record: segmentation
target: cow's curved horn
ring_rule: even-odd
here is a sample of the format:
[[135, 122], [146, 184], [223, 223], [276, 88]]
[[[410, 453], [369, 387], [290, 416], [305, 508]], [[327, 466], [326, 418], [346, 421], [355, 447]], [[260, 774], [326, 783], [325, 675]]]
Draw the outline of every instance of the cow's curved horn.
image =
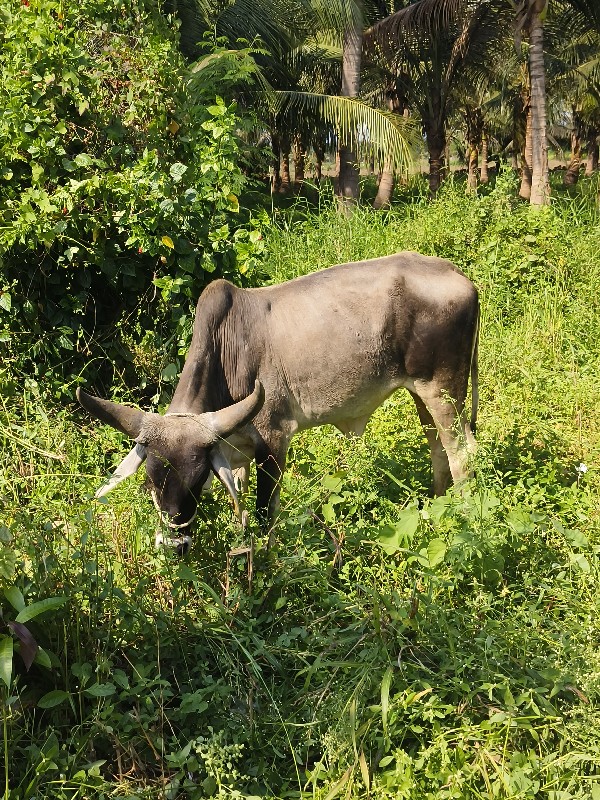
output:
[[228, 407], [215, 412], [209, 412], [199, 415], [217, 438], [225, 438], [251, 420], [261, 409], [265, 399], [264, 389], [260, 381], [256, 379], [254, 391], [242, 400]]
[[78, 401], [88, 412], [105, 423], [128, 435], [131, 439], [136, 439], [140, 434], [146, 412], [130, 407], [90, 395], [78, 388], [76, 394]]

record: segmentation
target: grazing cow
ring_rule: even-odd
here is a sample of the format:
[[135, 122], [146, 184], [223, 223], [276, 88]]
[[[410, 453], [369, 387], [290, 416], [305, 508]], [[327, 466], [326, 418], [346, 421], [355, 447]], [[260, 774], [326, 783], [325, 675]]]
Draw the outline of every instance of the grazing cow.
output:
[[[206, 288], [198, 301], [191, 345], [170, 406], [164, 416], [93, 397], [78, 389], [78, 400], [93, 416], [127, 434], [137, 444], [97, 493], [98, 497], [132, 474], [145, 461], [155, 503], [168, 527], [187, 533], [196, 513], [200, 492], [213, 472], [227, 488], [242, 524], [247, 521], [238, 498], [239, 485], [246, 486], [250, 460], [257, 461], [257, 515], [263, 524], [271, 524], [277, 509], [280, 484], [290, 440], [297, 431], [330, 423], [347, 435], [362, 434], [372, 413], [396, 389], [403, 386], [411, 393], [431, 449], [435, 495], [444, 493], [452, 479], [456, 484], [468, 477], [477, 407], [477, 352], [479, 311], [477, 290], [468, 278], [448, 261], [405, 251], [391, 256], [336, 266], [277, 285], [245, 290], [218, 279]], [[472, 411], [470, 424], [465, 417], [465, 402], [470, 374], [472, 382]]]

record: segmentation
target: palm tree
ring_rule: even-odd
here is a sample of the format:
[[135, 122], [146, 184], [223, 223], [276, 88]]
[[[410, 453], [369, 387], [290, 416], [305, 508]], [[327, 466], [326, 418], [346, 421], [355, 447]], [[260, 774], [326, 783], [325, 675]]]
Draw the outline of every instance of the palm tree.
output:
[[[358, 98], [360, 87], [360, 77], [362, 50], [363, 12], [362, 2], [357, 0], [346, 24], [344, 32], [341, 78], [341, 97]], [[339, 170], [337, 188], [337, 194], [341, 208], [346, 210], [358, 200], [358, 194], [360, 170], [357, 161], [357, 155], [347, 137], [341, 137], [338, 154]]]
[[395, 94], [407, 98], [410, 108], [418, 113], [425, 136], [429, 157], [429, 185], [431, 197], [436, 195], [443, 176], [446, 145], [446, 124], [452, 96], [459, 76], [467, 64], [483, 64], [487, 45], [498, 35], [498, 13], [494, 8], [491, 0], [418, 0], [374, 25], [367, 31], [366, 40], [372, 59], [383, 61], [395, 78]]
[[[271, 129], [271, 139], [282, 164], [282, 183], [289, 172], [289, 157], [294, 141], [299, 155], [311, 145], [320, 156], [326, 144], [342, 143], [342, 174], [339, 183], [343, 195], [351, 200], [357, 196], [357, 174], [351, 168], [364, 153], [387, 154], [396, 169], [405, 170], [410, 162], [411, 137], [406, 125], [387, 112], [370, 106], [357, 97], [359, 86], [363, 0], [231, 0], [169, 0], [169, 8], [182, 18], [182, 49], [192, 58], [197, 58], [201, 51], [196, 44], [208, 33], [219, 42], [223, 37], [231, 48], [248, 49], [248, 40], [258, 42], [256, 60], [261, 84], [251, 92], [242, 87], [236, 97], [241, 102], [251, 106]], [[296, 161], [301, 169], [302, 157]]]
[[587, 140], [588, 155], [586, 171], [590, 175], [597, 167], [597, 139], [600, 128], [600, 61], [598, 54], [600, 47], [600, 25], [579, 12], [573, 13], [573, 7], [564, 8], [559, 24], [562, 34], [559, 44], [552, 49], [551, 57], [556, 64], [559, 77], [556, 83], [557, 92], [563, 103], [567, 104], [570, 110], [571, 128], [571, 159], [564, 177], [564, 183], [568, 186], [575, 184], [578, 180], [584, 139]]
[[[548, 6], [548, 0], [520, 0], [517, 6], [515, 15], [516, 33], [516, 41], [519, 47], [523, 32], [529, 39], [528, 77], [529, 81], [529, 100], [524, 102], [526, 117], [524, 179], [521, 189], [521, 196], [529, 195], [530, 203], [536, 207], [549, 204], [550, 194], [548, 158], [546, 101], [546, 83], [544, 59], [544, 33], [543, 22]], [[531, 177], [529, 185], [529, 170]]]

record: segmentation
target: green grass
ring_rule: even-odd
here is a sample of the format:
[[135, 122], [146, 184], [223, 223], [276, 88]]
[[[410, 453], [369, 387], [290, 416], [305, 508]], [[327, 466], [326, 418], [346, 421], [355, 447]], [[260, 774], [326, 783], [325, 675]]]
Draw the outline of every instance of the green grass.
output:
[[273, 282], [338, 262], [411, 249], [450, 258], [473, 278], [482, 293], [481, 396], [476, 477], [467, 493], [429, 501], [431, 478], [426, 447], [408, 394], [393, 396], [374, 416], [363, 439], [348, 441], [330, 428], [306, 432], [294, 440], [284, 483], [276, 549], [267, 554], [259, 541], [251, 589], [243, 557], [230, 560], [227, 598], [223, 597], [228, 549], [240, 542], [222, 491], [206, 501], [192, 554], [182, 563], [152, 548], [157, 518], [138, 478], [122, 485], [101, 504], [89, 498], [104, 474], [126, 451], [119, 435], [89, 421], [75, 409], [53, 409], [30, 390], [6, 400], [0, 418], [4, 457], [0, 471], [2, 612], [0, 635], [17, 640], [5, 624], [16, 617], [14, 585], [27, 603], [59, 596], [69, 600], [26, 623], [48, 656], [26, 673], [19, 655], [0, 659], [4, 736], [5, 800], [102, 797], [157, 798], [245, 797], [386, 798], [599, 798], [600, 607], [599, 434], [600, 378], [600, 230], [592, 201], [566, 195], [540, 214], [514, 201], [510, 177], [501, 175], [494, 190], [479, 198], [466, 198], [461, 187], [449, 185], [433, 205], [408, 192], [393, 212], [377, 214], [364, 208], [347, 220], [325, 205], [315, 212], [305, 203], [279, 214], [269, 236], [266, 267]]

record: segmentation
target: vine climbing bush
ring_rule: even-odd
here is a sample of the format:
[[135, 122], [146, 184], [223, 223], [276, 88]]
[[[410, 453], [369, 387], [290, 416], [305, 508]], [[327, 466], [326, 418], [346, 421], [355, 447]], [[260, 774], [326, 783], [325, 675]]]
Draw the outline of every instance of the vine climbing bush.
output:
[[262, 246], [261, 219], [252, 220], [240, 211], [239, 196], [248, 181], [240, 168], [239, 122], [235, 104], [226, 102], [189, 70], [178, 51], [176, 21], [161, 15], [155, 0], [139, 0], [126, 4], [113, 0], [81, 0], [77, 5], [56, 0], [0, 0], [0, 293], [0, 335], [10, 355], [4, 366], [4, 384], [9, 385], [7, 363], [13, 376], [21, 371], [58, 396], [92, 354], [132, 356], [119, 333], [119, 320], [135, 311], [138, 339], [157, 330], [158, 320], [174, 316], [183, 330], [189, 327], [189, 307], [206, 283], [217, 275], [248, 282], [257, 265]]

